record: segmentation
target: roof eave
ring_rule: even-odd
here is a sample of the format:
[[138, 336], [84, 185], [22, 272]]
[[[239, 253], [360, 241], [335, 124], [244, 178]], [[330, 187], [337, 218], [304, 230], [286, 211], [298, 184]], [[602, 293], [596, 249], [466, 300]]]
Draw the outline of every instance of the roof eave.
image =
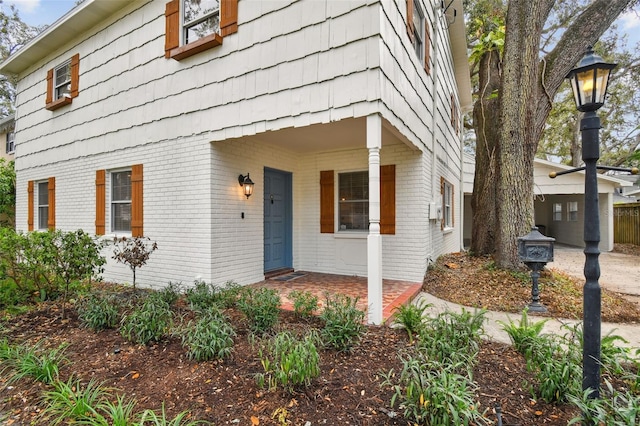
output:
[[459, 92], [460, 106], [461, 110], [465, 113], [471, 111], [473, 106], [472, 99], [472, 89], [470, 75], [469, 59], [467, 49], [467, 37], [464, 19], [463, 0], [453, 0], [447, 12], [447, 17], [454, 20], [449, 27], [449, 34], [455, 71], [455, 77]]

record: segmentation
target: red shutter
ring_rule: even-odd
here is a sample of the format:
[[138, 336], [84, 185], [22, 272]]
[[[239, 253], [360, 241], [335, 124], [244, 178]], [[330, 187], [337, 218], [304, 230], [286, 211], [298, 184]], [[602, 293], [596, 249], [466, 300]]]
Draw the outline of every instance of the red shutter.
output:
[[46, 99], [45, 103], [48, 104], [52, 102], [53, 100], [53, 77], [54, 71], [55, 70], [51, 69], [47, 71], [47, 84]]
[[166, 26], [165, 31], [165, 58], [170, 58], [170, 51], [175, 48], [179, 47], [180, 19], [180, 0], [172, 0], [166, 4], [165, 11], [165, 22]]
[[407, 34], [408, 34], [411, 41], [413, 43], [414, 39], [414, 35], [413, 12], [414, 8], [413, 1], [415, 0], [406, 0], [407, 10], [407, 21], [406, 25], [407, 29]]
[[220, 33], [222, 37], [237, 32], [238, 27], [237, 23], [238, 13], [238, 0], [221, 0], [220, 19]]
[[106, 197], [105, 186], [105, 182], [106, 170], [97, 170], [95, 183], [96, 187], [96, 208], [95, 231], [96, 235], [105, 235], [105, 209], [106, 211], [105, 202]]
[[70, 86], [71, 89], [70, 94], [72, 98], [78, 97], [79, 91], [79, 54], [75, 54], [71, 59], [71, 64], [70, 62], [71, 70], [71, 82]]
[[143, 165], [141, 164], [136, 165], [132, 166], [131, 181], [132, 198], [131, 205], [131, 233], [133, 237], [143, 237]]
[[430, 31], [430, 25], [428, 21], [429, 20], [425, 21], [425, 38], [424, 42], [425, 44], [424, 63], [424, 67], [428, 75], [429, 73], [430, 75], [430, 50], [431, 46]]
[[28, 181], [28, 220], [27, 218], [28, 226], [28, 231], [33, 231], [34, 227], [34, 181]]
[[380, 209], [380, 228], [381, 234], [395, 234], [395, 214], [396, 210], [395, 207], [395, 165], [380, 166], [380, 198], [381, 202]]
[[328, 171], [320, 171], [320, 219], [321, 233], [334, 233], [334, 170]]
[[48, 219], [47, 224], [49, 230], [55, 230], [56, 225], [55, 218], [56, 214], [55, 207], [55, 177], [50, 177], [48, 180]]

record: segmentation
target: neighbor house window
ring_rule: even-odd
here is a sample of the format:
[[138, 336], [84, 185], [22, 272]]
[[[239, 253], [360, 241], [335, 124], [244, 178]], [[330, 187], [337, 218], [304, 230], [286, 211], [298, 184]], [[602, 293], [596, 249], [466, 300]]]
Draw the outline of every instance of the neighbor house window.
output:
[[441, 179], [442, 208], [442, 228], [444, 229], [453, 227], [453, 186], [449, 182], [444, 179]]
[[79, 54], [76, 54], [66, 61], [49, 70], [47, 74], [47, 84], [46, 103], [45, 108], [52, 111], [71, 103], [73, 98], [77, 97], [79, 93]]
[[562, 204], [560, 203], [554, 203], [553, 206], [553, 221], [562, 221]]
[[339, 173], [339, 230], [343, 231], [348, 230], [367, 231], [369, 224], [369, 188], [368, 183], [369, 179], [367, 170], [361, 172]]
[[166, 4], [165, 13], [166, 28], [165, 35], [165, 57], [180, 60], [214, 47], [221, 45], [224, 36], [237, 32], [237, 0], [173, 0]]
[[113, 232], [131, 232], [131, 203], [132, 199], [131, 182], [131, 170], [125, 171], [111, 172], [111, 228]]
[[6, 136], [6, 153], [9, 154], [14, 152], [15, 148], [15, 135], [13, 132], [9, 132]]
[[38, 220], [38, 230], [48, 230], [49, 206], [49, 191], [48, 182], [46, 181], [44, 182], [39, 182], [37, 185], [37, 196], [38, 204], [37, 202]]
[[577, 221], [578, 219], [578, 203], [577, 201], [567, 202], [568, 214], [568, 221]]

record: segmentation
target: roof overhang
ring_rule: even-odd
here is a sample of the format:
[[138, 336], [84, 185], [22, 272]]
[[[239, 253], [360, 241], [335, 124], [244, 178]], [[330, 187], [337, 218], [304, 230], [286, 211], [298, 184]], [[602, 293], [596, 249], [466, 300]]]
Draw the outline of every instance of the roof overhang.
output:
[[89, 29], [117, 11], [133, 2], [129, 0], [85, 0], [44, 30], [33, 39], [0, 64], [0, 73], [7, 75], [18, 75], [29, 67], [41, 60], [51, 53]]
[[467, 36], [464, 18], [463, 0], [453, 0], [445, 14], [449, 22], [453, 21], [449, 27], [449, 34], [455, 71], [455, 77], [459, 93], [460, 105], [462, 112], [466, 113], [472, 110], [473, 105], [472, 100], [472, 89], [470, 75], [469, 59], [467, 49]]
[[[597, 174], [598, 181], [607, 182], [611, 183], [615, 187], [622, 187], [633, 186], [633, 183], [622, 179], [615, 178], [615, 177], [603, 174]], [[534, 164], [538, 164], [546, 166], [550, 168], [556, 169], [558, 171], [563, 171], [575, 169], [573, 167], [562, 164], [552, 162], [538, 158], [534, 158]], [[583, 175], [585, 174], [585, 170], [577, 172]]]
[[12, 114], [8, 116], [1, 119], [0, 120], [0, 132], [5, 132], [14, 128], [15, 120], [15, 116]]

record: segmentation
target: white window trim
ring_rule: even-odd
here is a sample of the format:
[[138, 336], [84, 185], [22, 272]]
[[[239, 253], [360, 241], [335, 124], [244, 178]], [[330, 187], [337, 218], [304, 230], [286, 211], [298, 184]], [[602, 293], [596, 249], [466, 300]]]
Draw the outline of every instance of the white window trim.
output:
[[[114, 223], [113, 204], [123, 204], [127, 203], [126, 201], [120, 201], [114, 202], [113, 197], [113, 175], [116, 173], [126, 172], [130, 172], [133, 170], [129, 167], [124, 168], [120, 168], [116, 169], [108, 170], [107, 171], [109, 177], [108, 182], [108, 187], [106, 188], [108, 196], [108, 203], [105, 207], [107, 210], [105, 217], [105, 222], [109, 224], [109, 236], [122, 236], [131, 237], [131, 229], [127, 230], [114, 230]], [[128, 204], [132, 204], [132, 200], [129, 199]]]
[[[59, 95], [59, 90], [65, 86], [71, 85], [71, 59], [70, 59], [60, 64], [54, 68], [53, 79], [53, 94], [54, 100], [56, 100], [66, 96], [71, 97], [70, 92]], [[60, 84], [56, 84], [57, 79], [58, 71], [65, 66], [69, 66], [69, 72], [68, 79], [64, 81], [64, 82]]]
[[[187, 33], [190, 28], [195, 26], [207, 20], [216, 15], [220, 16], [220, 12], [221, 8], [220, 3], [218, 3], [218, 8], [206, 14], [201, 17], [191, 21], [185, 23], [185, 0], [180, 0], [180, 30], [180, 46], [183, 46], [187, 44], [192, 43], [199, 39], [187, 41]], [[220, 25], [215, 33], [220, 33]]]
[[[576, 201], [570, 201], [568, 202], [567, 203], [567, 221], [572, 222], [577, 222], [578, 220], [578, 210], [579, 212], [578, 206], [578, 202]], [[572, 213], [575, 213], [575, 219], [572, 218]], [[575, 206], [575, 210], [572, 210], [572, 206]]]
[[[41, 207], [47, 207], [47, 214], [50, 204], [49, 196], [48, 189], [49, 191], [48, 184], [48, 180], [42, 180], [40, 181], [35, 181], [35, 187], [34, 193], [36, 209], [35, 207], [36, 212], [34, 220], [37, 225], [35, 229], [39, 231], [48, 231], [48, 213], [45, 219], [45, 224], [46, 224], [44, 228], [40, 226], [41, 220], [41, 216], [40, 211]], [[47, 184], [47, 205], [40, 205], [40, 184]]]
[[[444, 178], [444, 190], [442, 196], [442, 204], [443, 230], [445, 231], [453, 229], [453, 214], [454, 214], [452, 206], [453, 198], [453, 185]], [[449, 204], [446, 203], [448, 194], [448, 198]]]
[[[561, 222], [562, 220], [562, 203], [553, 203], [552, 206], [552, 221], [555, 222]], [[560, 210], [558, 211], [554, 210], [556, 206], [560, 206]], [[556, 214], [559, 214], [559, 218], [556, 218]]]

